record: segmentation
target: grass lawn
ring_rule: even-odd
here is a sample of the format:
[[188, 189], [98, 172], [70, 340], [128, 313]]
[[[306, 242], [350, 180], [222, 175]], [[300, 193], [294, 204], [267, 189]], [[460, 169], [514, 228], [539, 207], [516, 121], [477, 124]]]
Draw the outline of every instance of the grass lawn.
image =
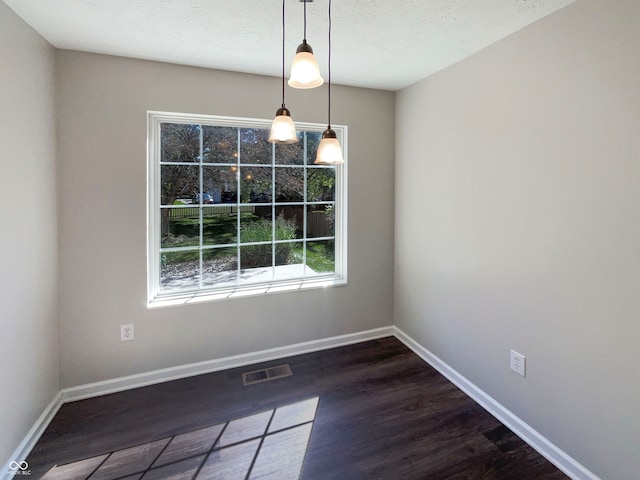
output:
[[[235, 244], [237, 240], [237, 216], [234, 212], [227, 214], [219, 214], [203, 217], [203, 241], [205, 245]], [[199, 246], [200, 224], [198, 217], [169, 219], [170, 240], [163, 240], [162, 247], [178, 247]], [[316, 272], [333, 272], [335, 267], [334, 254], [334, 245], [332, 241], [307, 241], [306, 264]], [[186, 251], [184, 252], [163, 252], [163, 261], [173, 264], [196, 261], [200, 258], [198, 251]], [[242, 228], [249, 225], [257, 227], [260, 223], [260, 217], [251, 213], [240, 213]], [[302, 263], [303, 256], [302, 247], [302, 242], [295, 242], [291, 251], [291, 257], [289, 263]], [[229, 255], [236, 247], [208, 250], [206, 254], [208, 260]], [[256, 228], [246, 241], [271, 241], [271, 229], [267, 228], [264, 238], [254, 237]], [[294, 239], [294, 236], [281, 234], [279, 230], [276, 234], [278, 239]], [[280, 258], [277, 263], [284, 263]]]

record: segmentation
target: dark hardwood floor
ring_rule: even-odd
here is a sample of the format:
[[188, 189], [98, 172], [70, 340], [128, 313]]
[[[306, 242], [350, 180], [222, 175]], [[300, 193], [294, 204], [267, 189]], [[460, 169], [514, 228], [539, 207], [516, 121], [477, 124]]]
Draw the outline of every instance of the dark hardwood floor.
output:
[[[396, 339], [392, 337], [221, 372], [197, 376], [75, 402], [64, 404], [27, 459], [34, 479], [58, 480], [113, 479], [218, 479], [230, 480], [252, 478], [283, 480], [290, 478], [329, 480], [384, 479], [564, 479], [568, 478]], [[294, 375], [244, 387], [241, 373], [288, 362]]]

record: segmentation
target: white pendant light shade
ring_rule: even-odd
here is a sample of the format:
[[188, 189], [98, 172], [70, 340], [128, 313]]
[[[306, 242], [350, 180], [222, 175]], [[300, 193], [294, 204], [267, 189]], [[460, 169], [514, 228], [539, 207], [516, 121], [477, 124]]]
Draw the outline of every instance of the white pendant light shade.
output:
[[339, 164], [343, 164], [344, 160], [341, 147], [336, 135], [335, 131], [331, 129], [328, 129], [323, 132], [321, 141], [318, 147], [316, 158], [314, 162], [316, 164], [327, 164], [332, 165]]
[[288, 83], [291, 87], [301, 89], [308, 89], [315, 88], [323, 84], [324, 80], [321, 76], [318, 64], [313, 54], [313, 49], [304, 41], [298, 48], [291, 67], [291, 75]]
[[282, 87], [282, 106], [276, 111], [276, 115], [272, 124], [268, 141], [275, 144], [290, 144], [298, 142], [295, 126], [291, 117], [291, 113], [285, 106], [285, 0], [282, 0], [282, 75], [281, 79]]
[[329, 22], [328, 37], [329, 41], [328, 50], [328, 121], [327, 129], [322, 134], [322, 138], [318, 146], [315, 162], [313, 163], [318, 164], [335, 165], [344, 163], [343, 152], [335, 132], [331, 127], [331, 38], [331, 0], [328, 1], [329, 7], [328, 14]]
[[277, 112], [271, 127], [270, 135], [268, 141], [277, 144], [290, 144], [298, 142], [295, 126], [287, 108], [280, 108]]

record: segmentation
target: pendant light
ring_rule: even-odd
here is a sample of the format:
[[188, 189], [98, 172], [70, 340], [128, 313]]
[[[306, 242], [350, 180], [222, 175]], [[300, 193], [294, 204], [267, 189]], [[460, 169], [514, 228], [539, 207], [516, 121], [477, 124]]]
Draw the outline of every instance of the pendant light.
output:
[[328, 124], [327, 128], [322, 134], [322, 138], [318, 146], [316, 158], [314, 164], [340, 164], [344, 163], [342, 151], [340, 144], [337, 139], [336, 133], [331, 127], [331, 39], [331, 0], [329, 0], [329, 14], [328, 12], [329, 21], [328, 38], [329, 42], [328, 55]]
[[291, 87], [301, 89], [310, 89], [322, 85], [324, 81], [320, 74], [319, 68], [311, 47], [307, 42], [306, 37], [306, 3], [313, 0], [301, 0], [304, 4], [304, 26], [303, 41], [298, 47], [291, 68], [291, 75], [288, 83]]
[[296, 129], [289, 110], [285, 106], [285, 0], [282, 3], [282, 103], [281, 107], [277, 110], [276, 115], [272, 124], [270, 134], [268, 141], [277, 144], [290, 144], [298, 142], [298, 138], [296, 134]]

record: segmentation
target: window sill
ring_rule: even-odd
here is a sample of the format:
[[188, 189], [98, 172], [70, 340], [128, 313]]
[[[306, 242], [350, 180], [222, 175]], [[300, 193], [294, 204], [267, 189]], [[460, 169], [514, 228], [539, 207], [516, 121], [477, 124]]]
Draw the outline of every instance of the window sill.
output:
[[271, 285], [254, 285], [240, 286], [230, 289], [200, 292], [194, 292], [171, 295], [167, 295], [159, 296], [149, 301], [147, 307], [151, 309], [195, 304], [221, 300], [241, 298], [252, 296], [266, 295], [296, 291], [324, 288], [345, 285], [347, 284], [347, 280], [341, 277], [325, 277], [269, 284]]

